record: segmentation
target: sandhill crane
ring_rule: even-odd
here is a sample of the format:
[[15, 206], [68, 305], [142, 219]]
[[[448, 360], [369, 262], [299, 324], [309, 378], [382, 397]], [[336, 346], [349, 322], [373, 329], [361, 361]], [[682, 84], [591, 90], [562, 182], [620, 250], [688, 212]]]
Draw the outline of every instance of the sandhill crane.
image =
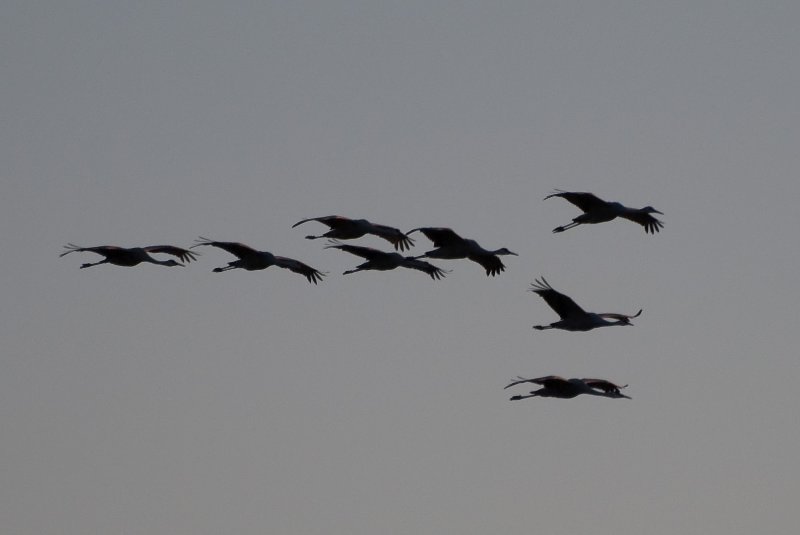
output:
[[582, 224], [593, 224], [607, 222], [619, 217], [627, 219], [642, 225], [647, 233], [657, 233], [663, 226], [663, 222], [650, 215], [653, 213], [664, 214], [650, 206], [639, 209], [629, 208], [617, 202], [604, 201], [591, 193], [583, 192], [567, 192], [556, 190], [556, 192], [546, 196], [544, 200], [554, 197], [562, 197], [585, 212], [573, 219], [572, 223], [552, 229], [555, 234]]
[[166, 266], [183, 266], [185, 265], [171, 259], [165, 260], [158, 260], [152, 257], [147, 253], [160, 253], [172, 255], [187, 263], [196, 259], [198, 253], [170, 245], [162, 245], [142, 247], [126, 248], [108, 245], [91, 247], [80, 247], [73, 244], [69, 244], [63, 247], [67, 250], [60, 254], [60, 258], [73, 252], [92, 252], [103, 256], [104, 260], [94, 263], [87, 263], [80, 265], [81, 269], [106, 263], [119, 266], [131, 267], [143, 263], [149, 263]]
[[587, 331], [599, 327], [617, 325], [634, 325], [629, 321], [642, 313], [641, 309], [634, 315], [627, 315], [615, 313], [596, 313], [586, 312], [569, 297], [553, 289], [546, 280], [543, 278], [531, 284], [530, 290], [542, 297], [551, 308], [559, 315], [561, 319], [549, 325], [539, 325], [532, 327], [537, 330], [554, 329], [561, 329], [569, 331]]
[[486, 250], [473, 240], [463, 238], [449, 228], [437, 227], [421, 227], [409, 231], [407, 235], [417, 231], [422, 232], [437, 248], [415, 258], [461, 259], [466, 258], [479, 264], [485, 269], [487, 276], [493, 276], [505, 270], [505, 266], [500, 259], [500, 255], [518, 255], [506, 248], [502, 248], [494, 250]]
[[565, 379], [560, 376], [551, 376], [529, 379], [519, 377], [504, 388], [508, 388], [523, 383], [533, 383], [544, 387], [527, 395], [514, 395], [509, 400], [519, 400], [534, 397], [550, 397], [570, 399], [582, 394], [614, 398], [621, 398], [632, 399], [628, 396], [623, 394], [619, 391], [629, 385], [620, 386], [603, 379], [577, 378]]
[[233, 269], [244, 269], [249, 271], [262, 270], [274, 265], [300, 274], [306, 277], [308, 282], [317, 284], [325, 274], [297, 260], [274, 255], [269, 252], [256, 250], [244, 244], [236, 242], [222, 242], [200, 237], [193, 247], [204, 246], [214, 246], [235, 255], [239, 259], [231, 262], [227, 266], [215, 268], [212, 272], [221, 272]]
[[336, 215], [304, 219], [294, 224], [292, 228], [309, 221], [316, 221], [327, 225], [331, 230], [319, 236], [308, 235], [305, 239], [313, 239], [326, 238], [340, 240], [356, 239], [368, 234], [380, 237], [392, 243], [396, 250], [404, 251], [413, 245], [413, 240], [398, 229], [393, 227], [372, 223], [365, 219], [351, 219]]
[[367, 259], [367, 262], [360, 264], [356, 268], [343, 272], [343, 274], [349, 274], [364, 270], [377, 270], [384, 271], [402, 267], [418, 270], [428, 274], [433, 279], [441, 279], [446, 275], [447, 271], [441, 269], [427, 262], [423, 261], [411, 256], [407, 257], [395, 252], [385, 252], [369, 247], [342, 244], [332, 241], [325, 247], [338, 249], [363, 258]]

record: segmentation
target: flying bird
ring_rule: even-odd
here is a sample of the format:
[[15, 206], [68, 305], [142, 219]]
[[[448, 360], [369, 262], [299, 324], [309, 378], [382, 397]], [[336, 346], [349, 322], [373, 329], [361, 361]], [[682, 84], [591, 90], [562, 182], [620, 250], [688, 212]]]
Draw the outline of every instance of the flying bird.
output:
[[305, 239], [312, 239], [327, 238], [337, 240], [347, 240], [360, 238], [368, 234], [374, 235], [391, 242], [396, 250], [404, 251], [413, 245], [413, 240], [397, 228], [373, 223], [365, 219], [352, 219], [336, 215], [304, 219], [294, 224], [292, 228], [310, 221], [317, 221], [330, 227], [329, 231], [319, 236], [308, 235]]
[[196, 259], [198, 253], [178, 247], [169, 245], [161, 245], [129, 248], [107, 245], [91, 247], [82, 247], [72, 244], [68, 244], [60, 255], [62, 257], [73, 252], [91, 252], [101, 255], [104, 259], [94, 263], [87, 263], [80, 265], [81, 269], [102, 264], [109, 264], [128, 267], [135, 266], [141, 263], [149, 263], [166, 266], [183, 266], [185, 265], [172, 259], [164, 260], [157, 260], [148, 253], [159, 253], [172, 255], [187, 263]]
[[519, 377], [504, 388], [508, 388], [523, 383], [532, 383], [543, 386], [543, 388], [533, 391], [526, 395], [514, 395], [509, 400], [519, 400], [534, 397], [550, 397], [566, 399], [570, 399], [582, 394], [614, 398], [621, 398], [632, 399], [619, 391], [629, 385], [620, 386], [603, 379], [577, 378], [565, 379], [560, 376], [551, 376], [529, 379]]
[[633, 325], [630, 320], [637, 317], [642, 313], [642, 308], [634, 315], [627, 315], [615, 313], [598, 313], [586, 312], [569, 297], [553, 289], [543, 277], [531, 285], [530, 291], [534, 292], [544, 299], [549, 306], [559, 315], [561, 319], [548, 325], [539, 325], [532, 327], [537, 330], [554, 329], [560, 329], [570, 331], [587, 331], [599, 327], [618, 325]]
[[485, 269], [487, 276], [494, 276], [506, 269], [499, 256], [503, 255], [518, 255], [506, 248], [491, 250], [484, 249], [475, 240], [462, 238], [450, 228], [436, 227], [421, 227], [409, 231], [407, 235], [417, 231], [422, 232], [437, 248], [415, 258], [462, 259], [466, 258], [479, 264]]
[[238, 260], [229, 262], [227, 266], [215, 268], [212, 272], [221, 272], [233, 269], [242, 269], [250, 271], [262, 270], [272, 266], [280, 267], [302, 275], [307, 278], [308, 282], [316, 284], [321, 281], [325, 274], [295, 259], [274, 255], [269, 252], [256, 250], [244, 244], [236, 242], [222, 242], [200, 237], [192, 247], [205, 246], [211, 246], [219, 248], [236, 256]]
[[335, 248], [366, 259], [367, 261], [350, 270], [343, 272], [343, 275], [365, 270], [378, 270], [383, 271], [392, 270], [398, 267], [403, 267], [418, 270], [428, 274], [433, 279], [442, 279], [448, 272], [437, 267], [427, 262], [423, 261], [411, 256], [404, 256], [395, 252], [385, 252], [369, 247], [341, 244], [333, 241], [325, 248]]
[[610, 221], [618, 217], [624, 218], [643, 226], [646, 233], [656, 233], [663, 227], [663, 223], [650, 214], [654, 213], [663, 215], [663, 213], [650, 206], [638, 209], [627, 207], [618, 202], [604, 201], [591, 193], [583, 192], [567, 192], [558, 190], [544, 198], [545, 200], [554, 197], [561, 197], [581, 209], [584, 213], [574, 218], [572, 223], [552, 229], [555, 234], [582, 224], [595, 224]]

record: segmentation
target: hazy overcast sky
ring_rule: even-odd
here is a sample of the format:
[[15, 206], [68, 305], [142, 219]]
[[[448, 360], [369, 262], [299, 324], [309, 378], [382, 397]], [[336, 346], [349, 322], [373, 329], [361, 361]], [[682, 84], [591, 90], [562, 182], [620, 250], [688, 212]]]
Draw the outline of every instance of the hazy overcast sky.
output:
[[[792, 1], [228, 1], [5, 0], [0, 9], [0, 242], [3, 252], [0, 381], [0, 532], [17, 535], [414, 534], [549, 533], [785, 535], [800, 526], [800, 396], [798, 246], [800, 178], [800, 4]], [[361, 260], [302, 237], [327, 230], [319, 223], [290, 228], [299, 219], [334, 214], [363, 218], [409, 230], [421, 226], [448, 226], [490, 248], [509, 247], [506, 272], [490, 279], [471, 261], [436, 261], [453, 272], [440, 282], [411, 270], [340, 275]], [[58, 258], [64, 245], [189, 245], [201, 234], [296, 258], [330, 274], [317, 287], [287, 270], [212, 273], [232, 256], [209, 247], [188, 267], [78, 267], [99, 257], [86, 252]], [[626, 220], [550, 233], [580, 213], [563, 199], [541, 200], [555, 188], [586, 191], [636, 207], [652, 205], [664, 212], [664, 230], [653, 237]], [[527, 286], [540, 275], [591, 311], [643, 312], [634, 325], [579, 333], [530, 329], [557, 317]], [[605, 378], [627, 385], [632, 401], [587, 397], [509, 402], [508, 380], [549, 374]], [[386, 242], [367, 236], [356, 243], [388, 249]], [[418, 234], [414, 255], [432, 247]]]

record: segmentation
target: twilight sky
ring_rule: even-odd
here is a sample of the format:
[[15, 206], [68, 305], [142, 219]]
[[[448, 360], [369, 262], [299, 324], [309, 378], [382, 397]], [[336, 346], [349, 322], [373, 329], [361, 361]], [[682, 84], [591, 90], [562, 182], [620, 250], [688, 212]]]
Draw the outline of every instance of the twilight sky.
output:
[[[0, 243], [4, 252], [0, 320], [0, 532], [18, 535], [393, 534], [489, 533], [787, 534], [800, 525], [799, 331], [797, 327], [800, 138], [798, 2], [692, 1], [173, 1], [7, 0], [0, 8]], [[302, 238], [326, 230], [320, 223], [291, 228], [299, 219], [332, 214], [361, 217], [403, 229], [446, 225], [490, 248], [510, 247], [506, 273], [490, 279], [471, 261], [434, 261], [452, 272], [441, 282], [411, 270], [340, 275], [360, 259]], [[211, 273], [232, 257], [210, 247], [188, 267], [77, 267], [99, 257], [86, 253], [57, 258], [63, 245], [190, 245], [200, 235], [249, 245], [303, 261], [330, 273], [318, 287], [285, 270]], [[562, 199], [541, 200], [555, 188], [586, 191], [636, 207], [650, 204], [664, 212], [665, 229], [653, 237], [626, 220], [551, 234], [580, 212]], [[540, 275], [591, 311], [643, 312], [633, 326], [574, 333], [530, 329], [557, 317], [527, 286]], [[549, 374], [606, 378], [629, 386], [630, 401], [586, 397], [509, 402], [508, 380]], [[384, 241], [368, 236], [355, 243], [388, 249]], [[418, 233], [414, 255], [432, 248]]]

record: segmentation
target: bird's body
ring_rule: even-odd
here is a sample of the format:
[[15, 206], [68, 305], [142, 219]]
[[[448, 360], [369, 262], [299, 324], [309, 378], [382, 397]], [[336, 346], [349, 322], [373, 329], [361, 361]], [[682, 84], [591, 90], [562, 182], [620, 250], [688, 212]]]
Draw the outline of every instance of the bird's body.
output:
[[618, 202], [605, 201], [591, 193], [585, 192], [570, 192], [558, 191], [545, 197], [545, 200], [554, 197], [561, 197], [581, 209], [584, 213], [574, 218], [570, 224], [555, 228], [553, 232], [558, 233], [582, 224], [594, 224], [607, 222], [619, 217], [635, 222], [644, 227], [646, 233], [656, 233], [663, 227], [663, 223], [650, 214], [664, 214], [650, 206], [639, 209], [627, 207]]
[[479, 264], [485, 269], [487, 276], [493, 276], [505, 270], [505, 266], [500, 259], [500, 255], [517, 255], [506, 248], [502, 248], [495, 250], [487, 250], [480, 246], [475, 240], [462, 238], [450, 228], [438, 227], [421, 227], [409, 231], [408, 234], [418, 231], [423, 233], [433, 244], [436, 248], [416, 258], [461, 259], [469, 259]]
[[366, 270], [376, 270], [383, 271], [392, 270], [399, 267], [403, 267], [418, 270], [428, 274], [432, 279], [440, 279], [444, 277], [447, 272], [429, 263], [410, 256], [407, 257], [395, 252], [385, 252], [373, 248], [360, 246], [341, 244], [332, 241], [326, 248], [335, 248], [366, 259], [368, 261], [361, 264], [355, 268], [344, 272], [343, 274], [348, 274]]
[[553, 289], [543, 277], [531, 285], [530, 290], [543, 298], [550, 307], [559, 315], [561, 319], [548, 325], [538, 325], [533, 327], [538, 330], [553, 329], [560, 329], [570, 331], [587, 331], [599, 327], [618, 325], [633, 325], [630, 320], [641, 315], [642, 309], [634, 315], [627, 315], [615, 313], [598, 313], [586, 312], [571, 298]]
[[256, 250], [244, 244], [236, 242], [222, 242], [200, 237], [193, 247], [202, 246], [212, 246], [227, 251], [239, 259], [229, 262], [227, 266], [215, 268], [212, 272], [221, 272], [233, 269], [242, 269], [250, 271], [262, 270], [272, 266], [280, 267], [305, 276], [310, 283], [317, 284], [325, 274], [297, 260], [275, 255], [269, 252]]
[[620, 386], [603, 379], [579, 378], [566, 379], [558, 376], [546, 376], [541, 378], [528, 379], [519, 377], [504, 388], [508, 388], [523, 383], [532, 383], [542, 386], [540, 390], [532, 391], [526, 395], [515, 395], [509, 400], [519, 400], [534, 397], [550, 397], [566, 399], [570, 399], [582, 394], [613, 398], [621, 398], [632, 399], [628, 396], [623, 394], [619, 391], [628, 385]]
[[305, 239], [312, 239], [327, 238], [337, 240], [347, 240], [360, 238], [368, 234], [378, 236], [392, 243], [396, 250], [404, 251], [413, 245], [413, 241], [397, 228], [373, 223], [365, 219], [352, 219], [336, 215], [304, 219], [294, 224], [292, 228], [310, 221], [315, 221], [325, 224], [331, 229], [327, 232], [318, 236], [308, 235]]
[[187, 263], [196, 259], [197, 253], [179, 247], [168, 245], [162, 245], [142, 247], [126, 248], [108, 245], [89, 247], [80, 247], [73, 244], [68, 244], [63, 248], [67, 249], [59, 255], [63, 256], [73, 252], [92, 252], [100, 255], [105, 258], [98, 262], [81, 264], [81, 269], [107, 263], [118, 266], [131, 267], [143, 263], [149, 263], [166, 266], [181, 266], [185, 265], [171, 259], [165, 260], [157, 260], [148, 253], [159, 253], [172, 255]]

